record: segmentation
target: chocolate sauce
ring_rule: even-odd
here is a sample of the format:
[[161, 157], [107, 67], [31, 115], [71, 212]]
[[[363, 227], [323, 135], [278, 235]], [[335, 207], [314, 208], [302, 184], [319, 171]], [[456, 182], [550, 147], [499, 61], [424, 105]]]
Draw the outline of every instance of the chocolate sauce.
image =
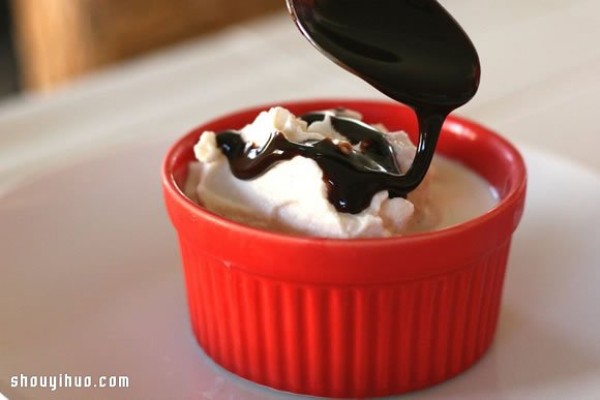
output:
[[287, 0], [288, 7], [297, 25], [310, 42], [335, 62], [357, 75], [388, 96], [413, 108], [417, 115], [420, 136], [415, 159], [412, 166], [403, 177], [397, 179], [397, 184], [406, 192], [413, 190], [423, 179], [431, 162], [443, 121], [450, 112], [470, 100], [475, 94], [479, 85], [480, 67], [477, 52], [467, 35], [446, 10], [436, 0]]
[[[323, 171], [323, 178], [327, 184], [329, 200], [341, 212], [358, 213], [368, 206], [373, 195], [380, 190], [388, 190], [391, 197], [405, 196], [420, 184], [430, 165], [443, 122], [449, 113], [472, 98], [478, 89], [480, 68], [476, 50], [466, 34], [442, 6], [433, 0], [287, 0], [288, 7], [297, 25], [309, 41], [335, 62], [357, 75], [388, 96], [415, 109], [419, 125], [419, 140], [413, 164], [404, 175], [400, 174], [391, 148], [381, 134], [367, 125], [334, 113], [330, 116], [334, 129], [347, 138], [351, 144], [359, 146], [336, 145], [329, 140], [297, 144], [289, 142], [281, 133], [274, 133], [266, 146], [260, 149], [244, 143], [238, 133], [230, 130], [217, 136], [219, 145], [228, 158], [234, 175], [242, 179], [250, 179], [264, 172], [276, 162], [300, 155], [314, 159]], [[325, 113], [317, 112], [302, 116], [308, 123], [324, 118]]]
[[333, 128], [347, 138], [348, 142], [335, 143], [329, 139], [306, 141], [302, 143], [291, 142], [280, 132], [273, 132], [265, 145], [260, 148], [251, 143], [245, 142], [238, 131], [233, 130], [221, 132], [216, 136], [218, 146], [228, 159], [233, 174], [240, 179], [252, 179], [264, 173], [277, 162], [290, 159], [296, 156], [301, 156], [313, 159], [323, 171], [323, 178], [328, 190], [328, 199], [340, 212], [357, 213], [368, 207], [373, 196], [379, 191], [388, 190], [391, 197], [406, 196], [407, 192], [397, 183], [403, 179], [395, 158], [393, 149], [381, 132], [358, 120], [340, 116], [340, 111], [331, 111], [307, 113], [301, 117], [309, 124], [329, 117]]

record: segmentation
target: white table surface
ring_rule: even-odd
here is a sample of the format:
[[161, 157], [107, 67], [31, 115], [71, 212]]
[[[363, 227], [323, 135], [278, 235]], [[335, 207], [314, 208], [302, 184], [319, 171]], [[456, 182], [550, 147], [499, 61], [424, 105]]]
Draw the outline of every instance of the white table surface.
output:
[[[229, 29], [212, 37], [196, 40], [89, 76], [48, 95], [27, 94], [0, 102], [0, 211], [3, 198], [32, 182], [75, 164], [105, 156], [140, 144], [164, 147], [191, 127], [220, 114], [251, 105], [296, 99], [332, 97], [350, 97], [383, 98], [378, 92], [325, 59], [304, 40], [285, 13]], [[472, 38], [481, 56], [482, 76], [480, 89], [474, 100], [456, 112], [490, 127], [522, 146], [557, 155], [557, 167], [566, 157], [570, 166], [593, 176], [600, 175], [600, 129], [598, 124], [600, 83], [600, 0], [532, 0], [447, 0], [443, 2]], [[0, 227], [0, 238], [7, 238], [9, 233]]]

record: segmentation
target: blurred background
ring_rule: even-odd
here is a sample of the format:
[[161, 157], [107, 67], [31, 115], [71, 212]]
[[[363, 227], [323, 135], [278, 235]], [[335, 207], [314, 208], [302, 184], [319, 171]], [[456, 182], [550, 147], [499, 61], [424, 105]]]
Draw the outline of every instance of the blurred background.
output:
[[19, 88], [19, 78], [16, 57], [12, 35], [12, 20], [9, 0], [0, 0], [0, 98], [17, 92]]
[[22, 91], [47, 92], [67, 83], [75, 78], [118, 62], [138, 56], [190, 38], [214, 32], [232, 24], [281, 10], [286, 6], [284, 0], [0, 0], [0, 98]]

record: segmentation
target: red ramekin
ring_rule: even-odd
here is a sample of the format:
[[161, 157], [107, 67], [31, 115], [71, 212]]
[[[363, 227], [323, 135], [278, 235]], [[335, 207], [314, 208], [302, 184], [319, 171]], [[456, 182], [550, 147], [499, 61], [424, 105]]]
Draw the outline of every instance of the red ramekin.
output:
[[[503, 283], [512, 234], [521, 219], [526, 191], [526, 172], [523, 160], [517, 150], [504, 139], [478, 124], [451, 115], [445, 123], [436, 151], [464, 164], [484, 177], [499, 193], [500, 201], [492, 210], [470, 221], [441, 230], [402, 237], [344, 240], [294, 236], [264, 231], [233, 222], [204, 209], [188, 199], [182, 192], [189, 162], [193, 160], [192, 148], [203, 131], [239, 128], [252, 121], [267, 105], [233, 113], [198, 127], [171, 147], [163, 162], [162, 181], [167, 210], [179, 237], [192, 327], [198, 342], [208, 355], [223, 367], [249, 380], [285, 391], [330, 397], [365, 397], [391, 395], [426, 387], [445, 380], [465, 370], [482, 356], [492, 341], [497, 323]], [[404, 129], [416, 142], [418, 125], [412, 111], [396, 103], [370, 100], [318, 100], [280, 104], [297, 114], [340, 106], [361, 112], [368, 123], [384, 123], [390, 130]]]

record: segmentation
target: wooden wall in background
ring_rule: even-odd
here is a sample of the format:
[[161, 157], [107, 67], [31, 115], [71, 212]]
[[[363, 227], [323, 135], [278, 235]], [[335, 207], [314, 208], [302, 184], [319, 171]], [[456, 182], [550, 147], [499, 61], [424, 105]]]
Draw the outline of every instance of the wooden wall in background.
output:
[[15, 34], [24, 88], [32, 90], [48, 90], [88, 71], [194, 36], [211, 32], [224, 26], [273, 11], [285, 9], [285, 0], [12, 0]]

